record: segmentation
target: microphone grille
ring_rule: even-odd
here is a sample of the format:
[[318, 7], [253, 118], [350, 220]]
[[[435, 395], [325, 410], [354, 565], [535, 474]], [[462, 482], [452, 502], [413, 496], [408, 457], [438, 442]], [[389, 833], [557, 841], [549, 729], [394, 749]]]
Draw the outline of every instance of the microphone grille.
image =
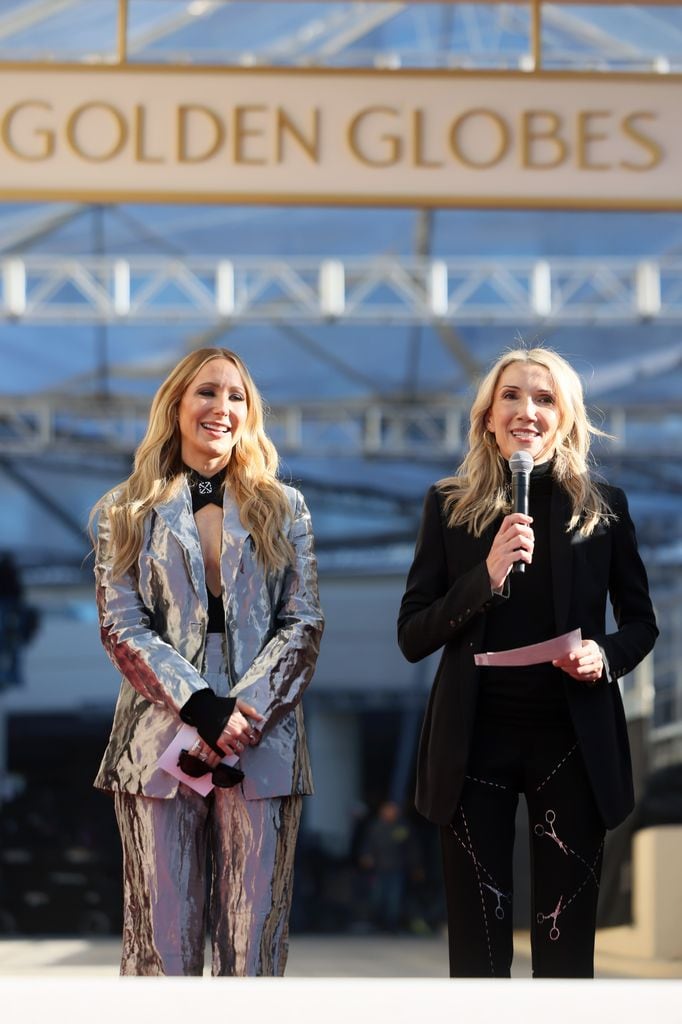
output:
[[512, 474], [516, 474], [520, 473], [527, 474], [532, 471], [534, 464], [533, 458], [528, 451], [520, 450], [513, 453], [509, 460], [509, 464]]

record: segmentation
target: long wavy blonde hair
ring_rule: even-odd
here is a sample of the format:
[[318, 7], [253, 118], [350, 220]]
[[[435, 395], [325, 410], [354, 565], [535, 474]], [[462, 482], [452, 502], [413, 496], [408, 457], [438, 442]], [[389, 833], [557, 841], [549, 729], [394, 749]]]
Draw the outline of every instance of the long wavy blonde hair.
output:
[[91, 536], [100, 510], [106, 506], [111, 528], [111, 557], [114, 576], [118, 577], [134, 567], [142, 545], [144, 521], [151, 508], [176, 496], [183, 485], [184, 477], [177, 409], [187, 388], [205, 365], [214, 359], [224, 359], [236, 366], [244, 385], [247, 409], [245, 424], [228, 462], [225, 486], [229, 486], [237, 503], [242, 524], [252, 535], [258, 560], [267, 571], [282, 568], [293, 560], [294, 551], [284, 531], [285, 521], [291, 510], [282, 485], [277, 479], [278, 455], [264, 428], [263, 403], [251, 376], [242, 360], [232, 351], [222, 348], [200, 348], [183, 358], [159, 387], [152, 401], [147, 430], [135, 453], [133, 472], [126, 480], [113, 488], [98, 501], [90, 516]]
[[553, 477], [567, 493], [571, 502], [571, 517], [566, 525], [567, 533], [577, 529], [584, 536], [589, 536], [601, 524], [613, 517], [601, 490], [590, 474], [588, 462], [591, 435], [608, 436], [590, 423], [586, 412], [580, 378], [567, 361], [551, 348], [534, 347], [509, 350], [499, 358], [481, 382], [471, 408], [468, 452], [456, 474], [438, 483], [445, 496], [445, 508], [450, 526], [465, 525], [472, 534], [479, 536], [500, 516], [511, 512], [507, 464], [486, 424], [501, 374], [512, 362], [533, 363], [547, 370], [551, 378], [559, 412], [559, 419], [552, 470]]

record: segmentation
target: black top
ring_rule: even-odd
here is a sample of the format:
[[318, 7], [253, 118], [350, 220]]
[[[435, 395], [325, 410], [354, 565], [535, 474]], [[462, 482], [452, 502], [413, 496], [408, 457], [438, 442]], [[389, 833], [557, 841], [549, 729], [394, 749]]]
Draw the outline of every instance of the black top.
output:
[[[187, 478], [192, 498], [192, 508], [194, 516], [202, 508], [209, 504], [214, 504], [222, 509], [223, 505], [223, 494], [226, 469], [224, 468], [212, 477], [208, 478], [202, 475], [195, 470], [186, 467]], [[207, 629], [209, 633], [223, 633], [225, 628], [225, 613], [222, 595], [216, 596], [207, 588], [208, 607], [208, 624]]]
[[[194, 693], [179, 711], [180, 718], [185, 722], [196, 727], [200, 736], [219, 753], [224, 753], [217, 745], [217, 740], [234, 709], [236, 702], [234, 698], [219, 698], [212, 689], [207, 687]], [[222, 509], [224, 484], [226, 469], [222, 470], [211, 478], [204, 477], [195, 470], [185, 466], [186, 475], [192, 498], [192, 509], [195, 516], [199, 509], [213, 503]], [[208, 632], [225, 632], [225, 617], [222, 596], [216, 598], [207, 587], [208, 603]]]
[[[509, 580], [509, 598], [489, 609], [486, 618], [484, 650], [499, 651], [545, 641], [556, 636], [556, 625], [550, 552], [550, 508], [554, 484], [551, 472], [552, 464], [547, 462], [533, 468], [530, 476], [529, 507], [535, 539], [533, 561], [525, 566], [525, 573], [511, 573]], [[522, 667], [486, 667], [479, 671], [479, 696], [477, 710], [479, 716], [503, 718], [513, 721], [568, 721], [568, 710], [561, 671], [548, 663]]]

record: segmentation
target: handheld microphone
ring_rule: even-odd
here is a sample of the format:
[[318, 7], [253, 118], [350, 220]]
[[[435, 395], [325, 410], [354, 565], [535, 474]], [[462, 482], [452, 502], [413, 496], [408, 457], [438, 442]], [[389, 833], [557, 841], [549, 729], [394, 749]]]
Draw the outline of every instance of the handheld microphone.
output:
[[[513, 453], [509, 460], [509, 464], [512, 476], [512, 505], [514, 513], [522, 513], [528, 515], [529, 503], [530, 475], [534, 465], [534, 461], [530, 453], [524, 450], [520, 450]], [[512, 567], [512, 572], [519, 573], [525, 572], [525, 562], [519, 559]]]

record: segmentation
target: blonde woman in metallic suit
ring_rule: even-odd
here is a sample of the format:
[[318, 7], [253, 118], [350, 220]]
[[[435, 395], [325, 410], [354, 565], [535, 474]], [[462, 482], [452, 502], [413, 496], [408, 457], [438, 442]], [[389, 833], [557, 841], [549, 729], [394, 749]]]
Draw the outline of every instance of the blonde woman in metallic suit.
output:
[[[97, 597], [103, 645], [123, 677], [112, 732], [94, 785], [113, 792], [124, 857], [124, 929], [121, 974], [192, 975], [202, 974], [206, 924], [210, 924], [213, 975], [282, 975], [286, 964], [295, 846], [303, 795], [313, 791], [300, 699], [314, 671], [322, 629], [310, 517], [301, 494], [276, 480], [277, 455], [264, 432], [261, 400], [245, 365], [234, 353], [221, 348], [197, 350], [182, 360], [164, 381], [153, 400], [147, 432], [138, 449], [132, 476], [100, 500], [94, 510]], [[183, 756], [190, 775], [212, 771], [216, 788], [205, 798], [160, 768], [157, 760], [185, 723], [196, 727], [198, 738]], [[225, 754], [240, 759], [232, 770], [219, 763]], [[206, 877], [207, 850], [210, 854], [210, 887]]]

